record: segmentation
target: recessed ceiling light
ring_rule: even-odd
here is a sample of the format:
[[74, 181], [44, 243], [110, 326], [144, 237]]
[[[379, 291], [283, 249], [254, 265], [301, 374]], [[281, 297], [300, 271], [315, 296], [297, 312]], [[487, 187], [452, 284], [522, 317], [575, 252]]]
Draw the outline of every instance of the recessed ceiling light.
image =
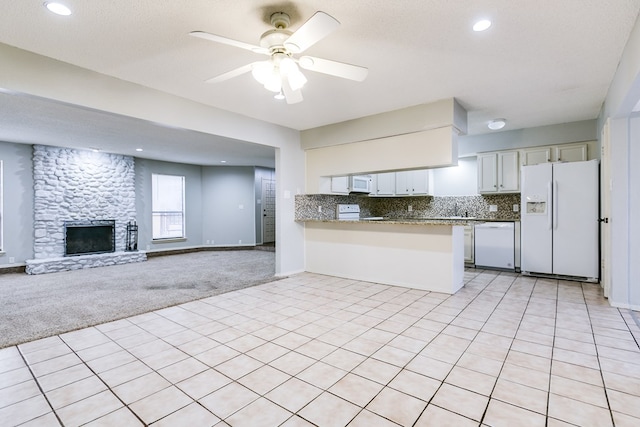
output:
[[137, 153], [138, 152], [142, 152], [144, 150], [141, 148], [136, 148]]
[[228, 161], [224, 160], [221, 160], [220, 163], [225, 163]]
[[490, 130], [499, 130], [505, 127], [506, 123], [506, 119], [495, 119], [491, 121], [487, 125]]
[[487, 30], [491, 25], [491, 21], [487, 20], [481, 20], [476, 22], [473, 26], [473, 30], [477, 32], [479, 32]]
[[65, 5], [61, 3], [53, 2], [45, 2], [44, 5], [48, 10], [58, 15], [67, 16], [71, 15], [71, 10]]

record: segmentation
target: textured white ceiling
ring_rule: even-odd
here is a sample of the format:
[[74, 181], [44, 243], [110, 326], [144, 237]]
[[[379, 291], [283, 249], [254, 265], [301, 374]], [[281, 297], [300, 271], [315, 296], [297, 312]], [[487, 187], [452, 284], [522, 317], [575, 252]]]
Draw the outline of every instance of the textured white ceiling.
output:
[[[592, 119], [597, 116], [640, 7], [640, 0], [541, 0], [535, 1], [479, 0], [322, 0], [274, 1], [252, 0], [191, 0], [187, 2], [163, 0], [120, 0], [98, 1], [65, 0], [75, 14], [64, 18], [50, 14], [38, 0], [0, 0], [0, 42], [105, 74], [236, 113], [301, 130], [455, 96], [469, 112], [469, 134], [485, 133], [487, 121], [498, 116], [508, 119], [507, 130]], [[257, 45], [260, 35], [270, 28], [268, 17], [275, 11], [285, 11], [292, 16], [291, 30], [295, 30], [318, 9], [338, 18], [342, 27], [306, 51], [311, 55], [369, 67], [368, 79], [359, 83], [305, 71], [309, 83], [303, 88], [304, 103], [292, 105], [277, 101], [248, 74], [219, 84], [204, 84], [204, 80], [264, 57], [251, 52], [187, 36], [190, 31], [202, 30]], [[480, 17], [490, 18], [494, 25], [486, 32], [474, 33], [470, 26]]]

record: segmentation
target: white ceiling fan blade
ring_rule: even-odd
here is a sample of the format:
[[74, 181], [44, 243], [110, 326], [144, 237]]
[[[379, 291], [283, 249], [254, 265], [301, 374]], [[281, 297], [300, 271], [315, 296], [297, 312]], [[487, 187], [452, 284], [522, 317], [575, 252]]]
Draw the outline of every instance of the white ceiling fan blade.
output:
[[353, 65], [325, 59], [307, 56], [302, 56], [298, 62], [301, 68], [308, 70], [361, 82], [365, 79], [368, 73], [368, 69], [364, 67]]
[[284, 42], [284, 47], [294, 53], [302, 52], [334, 31], [340, 26], [339, 21], [324, 12], [318, 11], [308, 20]]
[[267, 54], [268, 56], [269, 52], [268, 49], [258, 46], [236, 40], [231, 39], [221, 36], [201, 31], [193, 31], [188, 34], [192, 36], [216, 42], [248, 50], [256, 53]]
[[295, 90], [292, 89], [290, 84], [287, 78], [283, 78], [282, 83], [282, 90], [288, 105], [289, 104], [295, 104], [303, 101], [303, 97], [302, 94], [301, 89]]
[[255, 63], [251, 63], [227, 72], [217, 76], [209, 79], [204, 82], [208, 83], [216, 83], [224, 81], [238, 76], [248, 72], [252, 71], [253, 67]]

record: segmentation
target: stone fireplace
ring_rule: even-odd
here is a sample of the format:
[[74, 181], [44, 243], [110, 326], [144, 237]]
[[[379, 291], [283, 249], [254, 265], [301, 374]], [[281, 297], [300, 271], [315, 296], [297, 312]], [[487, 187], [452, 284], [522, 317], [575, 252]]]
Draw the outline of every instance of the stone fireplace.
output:
[[[34, 260], [27, 260], [26, 273], [35, 274], [147, 260], [145, 252], [124, 252], [126, 244], [126, 224], [136, 218], [134, 157], [97, 152], [39, 145], [34, 145], [33, 160], [34, 188]], [[112, 221], [112, 245], [107, 252], [104, 242], [82, 254], [73, 248], [73, 254], [67, 253], [68, 224], [81, 224], [84, 220], [104, 227], [104, 221]], [[103, 227], [100, 232], [107, 233]], [[79, 229], [71, 233], [83, 231]]]
[[108, 253], [115, 252], [115, 220], [86, 220], [82, 221], [65, 221], [65, 256], [74, 256], [88, 254]]

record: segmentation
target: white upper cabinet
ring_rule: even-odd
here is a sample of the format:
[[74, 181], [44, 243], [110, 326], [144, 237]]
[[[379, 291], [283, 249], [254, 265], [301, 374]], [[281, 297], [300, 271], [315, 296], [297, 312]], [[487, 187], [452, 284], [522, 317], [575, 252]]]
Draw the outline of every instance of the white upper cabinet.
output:
[[565, 162], [584, 161], [588, 160], [587, 145], [586, 143], [580, 143], [576, 144], [567, 144], [543, 147], [535, 147], [523, 149], [521, 153], [522, 166], [551, 162]]
[[521, 158], [523, 166], [532, 165], [550, 162], [551, 160], [551, 155], [552, 147], [537, 147], [523, 150]]
[[382, 196], [393, 196], [395, 193], [396, 172], [388, 172], [386, 173], [381, 173], [374, 175], [375, 177], [374, 182], [375, 186], [374, 187], [375, 191], [373, 195]]
[[477, 158], [478, 182], [478, 193], [497, 192], [497, 153], [488, 153], [486, 154], [479, 154]]
[[337, 194], [349, 194], [349, 189], [348, 187], [349, 183], [348, 176], [341, 176], [337, 177], [331, 177], [331, 192]]
[[484, 153], [478, 155], [478, 193], [519, 192], [519, 176], [518, 151], [508, 151], [506, 152]]
[[587, 144], [568, 144], [555, 147], [556, 149], [556, 161], [569, 162], [584, 161], [588, 160], [587, 155]]
[[512, 152], [508, 152], [498, 153], [498, 192], [519, 192], [519, 173], [518, 154], [517, 150]]
[[428, 195], [428, 170], [412, 170], [410, 171], [401, 171], [395, 173], [395, 195]]

